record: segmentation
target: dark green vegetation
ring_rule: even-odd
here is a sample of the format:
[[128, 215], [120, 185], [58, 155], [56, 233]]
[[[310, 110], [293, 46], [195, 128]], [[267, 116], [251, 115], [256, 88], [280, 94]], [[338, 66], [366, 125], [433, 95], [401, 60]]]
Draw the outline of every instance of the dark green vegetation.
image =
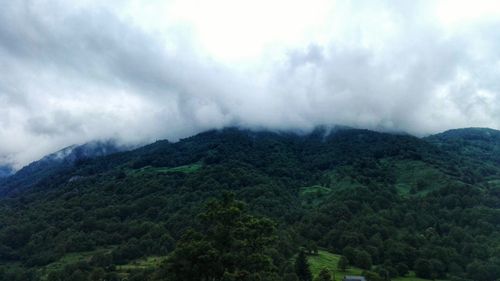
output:
[[[322, 271], [313, 263], [317, 247], [344, 256], [348, 260], [347, 273], [359, 270], [372, 280], [412, 280], [414, 274], [429, 279], [493, 281], [500, 276], [500, 133], [494, 130], [474, 129], [452, 131], [422, 139], [404, 135], [392, 135], [363, 130], [344, 129], [331, 132], [321, 129], [306, 135], [227, 129], [207, 132], [175, 143], [161, 141], [136, 150], [78, 162], [75, 166], [52, 173], [0, 200], [0, 280], [297, 280], [299, 276], [295, 262], [301, 248], [307, 252], [313, 279]], [[340, 257], [336, 256], [333, 266], [325, 265], [338, 281], [344, 274], [335, 270]], [[327, 271], [320, 277], [327, 280]], [[234, 201], [227, 192], [234, 194]]]
[[[327, 271], [337, 280], [341, 280], [343, 276], [347, 275], [351, 276], [370, 275], [377, 274], [376, 280], [386, 280], [379, 276], [381, 275], [374, 271], [383, 272], [383, 267], [378, 266], [372, 267], [373, 271], [372, 272], [368, 272], [360, 268], [353, 266], [347, 266], [344, 270], [341, 265], [343, 260], [346, 260], [345, 256], [338, 255], [325, 251], [320, 250], [317, 254], [309, 256], [308, 260], [310, 265], [311, 271], [314, 276], [319, 276], [322, 271]], [[392, 280], [395, 281], [425, 281], [426, 279], [419, 278], [415, 276], [415, 272], [406, 270], [408, 271], [400, 273], [397, 273], [401, 276], [389, 278]]]
[[9, 177], [2, 177], [2, 170], [9, 169], [5, 167], [0, 167], [0, 196], [13, 195], [24, 191], [38, 184], [45, 185], [44, 181], [50, 181], [53, 176], [63, 173], [71, 171], [74, 166], [80, 162], [89, 160], [100, 156], [104, 156], [110, 154], [125, 150], [127, 148], [118, 146], [114, 141], [95, 141], [80, 145], [73, 145], [56, 152], [48, 155], [39, 160], [32, 163], [24, 167], [15, 174]]

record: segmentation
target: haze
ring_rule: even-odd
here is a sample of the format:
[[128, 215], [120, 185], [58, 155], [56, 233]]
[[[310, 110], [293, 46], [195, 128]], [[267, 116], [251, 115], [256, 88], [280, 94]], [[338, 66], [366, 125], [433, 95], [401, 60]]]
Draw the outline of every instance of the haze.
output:
[[251, 128], [309, 130], [315, 126], [336, 124], [387, 131], [403, 131], [420, 136], [453, 128], [475, 126], [500, 128], [500, 5], [495, 1], [244, 1], [231, 0], [195, 1], [16, 1], [0, 0], [0, 165], [11, 165], [17, 169], [44, 155], [69, 145], [104, 139], [115, 139], [124, 144], [139, 144], [165, 138], [174, 141], [207, 129], [235, 126]]

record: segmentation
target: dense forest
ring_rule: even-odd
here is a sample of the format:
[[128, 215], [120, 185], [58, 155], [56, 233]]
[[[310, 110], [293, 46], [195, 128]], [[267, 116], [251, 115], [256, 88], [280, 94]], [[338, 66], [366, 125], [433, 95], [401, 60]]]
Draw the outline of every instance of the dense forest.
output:
[[[424, 138], [345, 128], [319, 128], [309, 133], [256, 131], [228, 128], [206, 132], [177, 142], [160, 141], [131, 151], [119, 152], [93, 159], [81, 159], [67, 167], [37, 172], [35, 179], [27, 173], [0, 182], [0, 280], [172, 280], [305, 280], [340, 280], [346, 268], [357, 268], [371, 281], [386, 280], [409, 280], [410, 275], [425, 279], [493, 281], [500, 280], [500, 132], [489, 129], [459, 129]], [[339, 255], [338, 272], [323, 270], [316, 275], [311, 272], [308, 260], [313, 260], [319, 250]]]

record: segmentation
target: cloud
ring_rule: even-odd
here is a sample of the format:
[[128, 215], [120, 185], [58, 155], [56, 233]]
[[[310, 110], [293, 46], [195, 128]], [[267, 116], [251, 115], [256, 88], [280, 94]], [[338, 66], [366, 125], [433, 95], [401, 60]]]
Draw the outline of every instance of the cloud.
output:
[[[101, 139], [113, 138], [127, 144], [138, 144], [165, 138], [176, 140], [207, 129], [233, 125], [257, 128], [284, 129], [309, 129], [322, 124], [338, 124], [389, 131], [406, 131], [420, 136], [451, 128], [470, 126], [500, 127], [500, 53], [500, 24], [493, 8], [479, 1], [477, 18], [469, 13], [450, 14], [454, 4], [446, 1], [416, 1], [405, 3], [386, 1], [305, 1], [301, 3], [255, 1], [253, 5], [239, 6], [232, 1], [217, 0], [201, 8], [193, 1], [110, 1], [103, 4], [96, 1], [82, 1], [75, 4], [54, 0], [1, 2], [0, 18], [0, 165], [9, 164], [17, 168], [65, 146]], [[460, 4], [462, 11], [470, 6]]]

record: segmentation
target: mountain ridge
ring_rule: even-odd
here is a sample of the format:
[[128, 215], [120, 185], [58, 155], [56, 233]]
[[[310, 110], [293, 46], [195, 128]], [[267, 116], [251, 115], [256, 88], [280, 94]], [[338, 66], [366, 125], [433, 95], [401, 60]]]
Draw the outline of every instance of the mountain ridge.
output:
[[[395, 133], [381, 132], [364, 129], [360, 129], [344, 126], [319, 126], [307, 133], [302, 131], [278, 130], [257, 130], [235, 127], [229, 127], [205, 131], [192, 136], [181, 139], [177, 142], [173, 143], [167, 140], [160, 140], [144, 146], [133, 149], [133, 151], [142, 151], [159, 144], [161, 148], [163, 144], [172, 145], [182, 142], [188, 142], [193, 139], [206, 138], [211, 138], [225, 132], [237, 132], [252, 138], [269, 135], [282, 136], [289, 138], [301, 139], [305, 141], [314, 140], [320, 142], [324, 142], [338, 134], [347, 132], [358, 133], [368, 133], [381, 136], [395, 136], [406, 137], [414, 140], [419, 139], [436, 146], [449, 153], [457, 154], [454, 145], [458, 140], [463, 141], [471, 138], [492, 141], [499, 141], [495, 147], [498, 151], [498, 156], [492, 157], [483, 155], [488, 153], [487, 149], [480, 153], [483, 160], [487, 158], [492, 163], [500, 163], [500, 131], [494, 129], [473, 127], [469, 128], [461, 128], [449, 130], [422, 138], [403, 133]], [[5, 186], [14, 186], [32, 185], [35, 180], [29, 179], [26, 183], [22, 183], [25, 178], [42, 177], [45, 172], [49, 174], [54, 173], [62, 169], [70, 169], [73, 165], [90, 160], [93, 158], [130, 150], [130, 148], [117, 145], [115, 141], [110, 140], [108, 141], [95, 141], [80, 145], [72, 145], [55, 152], [47, 155], [42, 158], [27, 165], [18, 171], [10, 174], [0, 180], [0, 194], [6, 194], [12, 191], [5, 192]], [[471, 157], [474, 155], [469, 154], [457, 153], [462, 157]], [[139, 159], [135, 166], [141, 166]]]
[[[315, 246], [345, 256], [353, 266], [364, 269], [371, 276], [402, 276], [396, 268], [413, 270], [418, 277], [460, 280], [493, 281], [500, 267], [496, 249], [500, 249], [500, 169], [493, 160], [483, 159], [489, 148], [498, 145], [493, 141], [458, 141], [442, 137], [420, 138], [403, 134], [391, 134], [359, 129], [338, 130], [331, 134], [320, 128], [308, 134], [244, 130], [235, 127], [209, 131], [174, 142], [163, 140], [132, 150], [80, 161], [69, 167], [44, 176], [27, 188], [0, 198], [0, 273], [4, 270], [8, 280], [68, 280], [74, 273], [89, 276], [96, 270], [121, 278], [140, 280], [165, 280], [177, 262], [196, 261], [196, 251], [207, 252], [198, 245], [214, 246], [214, 253], [242, 254], [237, 248], [229, 249], [205, 240], [204, 235], [213, 238], [204, 226], [206, 208], [215, 206], [219, 212], [225, 213], [224, 203], [240, 210], [244, 205], [251, 216], [261, 217], [274, 223], [277, 242], [258, 253], [273, 265], [265, 270], [277, 280], [289, 273], [289, 262], [302, 246], [313, 254]], [[165, 263], [151, 264], [144, 268], [132, 267], [142, 259], [148, 260], [160, 257]], [[230, 194], [241, 203], [228, 201]], [[19, 272], [33, 274], [29, 278]], [[192, 257], [182, 256], [192, 252]]]
[[25, 189], [34, 184], [36, 184], [37, 178], [41, 178], [46, 177], [63, 170], [68, 169], [82, 161], [126, 150], [128, 148], [118, 145], [114, 140], [109, 140], [105, 141], [94, 141], [79, 145], [72, 145], [45, 156], [40, 159], [29, 164], [17, 171], [4, 178], [0, 182], [0, 194], [12, 192], [16, 189]]

